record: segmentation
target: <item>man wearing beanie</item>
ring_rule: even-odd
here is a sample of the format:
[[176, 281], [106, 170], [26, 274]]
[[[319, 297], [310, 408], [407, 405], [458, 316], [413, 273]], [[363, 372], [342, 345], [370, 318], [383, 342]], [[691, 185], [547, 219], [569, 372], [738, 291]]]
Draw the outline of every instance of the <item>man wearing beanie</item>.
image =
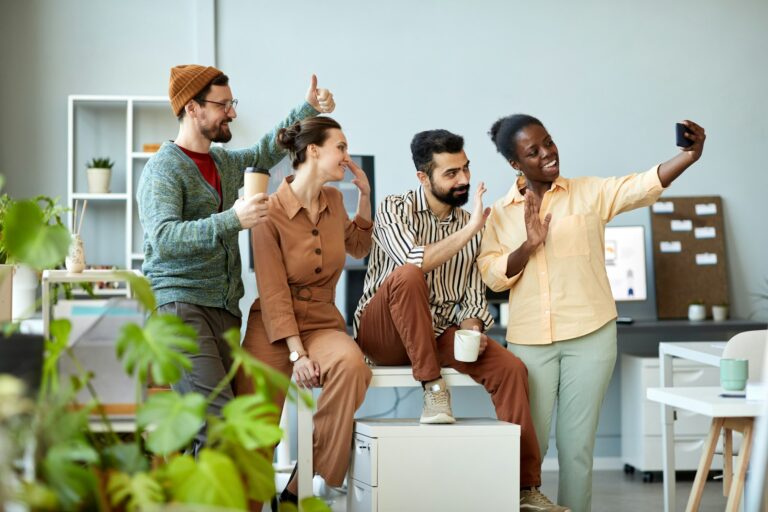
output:
[[[232, 137], [229, 124], [237, 118], [237, 100], [233, 98], [227, 75], [212, 66], [182, 65], [171, 68], [169, 94], [172, 110], [179, 120], [179, 131], [175, 140], [164, 142], [158, 152], [149, 159], [140, 176], [137, 193], [139, 215], [144, 231], [143, 249], [145, 257], [142, 270], [150, 281], [161, 313], [175, 314], [198, 332], [199, 353], [191, 356], [193, 366], [174, 387], [181, 392], [197, 391], [207, 396], [225, 376], [231, 365], [230, 351], [222, 335], [230, 328], [241, 328], [241, 315], [238, 304], [244, 293], [238, 239], [239, 230], [251, 228], [267, 218], [266, 193], [238, 200], [238, 191], [244, 184], [243, 172], [246, 167], [271, 168], [285, 155], [275, 144], [278, 130], [302, 119], [334, 111], [333, 95], [327, 89], [318, 89], [316, 77], [312, 76], [306, 100], [253, 146], [235, 150], [210, 145], [214, 142], [227, 143]], [[233, 398], [233, 391], [228, 385], [210, 406], [209, 413], [218, 415], [225, 403]], [[195, 442], [195, 452], [205, 443], [205, 432], [201, 431]]]

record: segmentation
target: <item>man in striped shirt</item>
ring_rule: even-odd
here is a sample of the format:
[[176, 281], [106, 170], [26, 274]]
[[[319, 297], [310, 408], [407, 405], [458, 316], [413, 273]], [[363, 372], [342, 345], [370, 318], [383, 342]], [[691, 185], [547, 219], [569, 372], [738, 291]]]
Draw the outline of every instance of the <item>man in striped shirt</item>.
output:
[[414, 378], [422, 382], [424, 389], [423, 423], [455, 423], [450, 404], [450, 396], [440, 372], [442, 367], [450, 367], [469, 375], [490, 393], [498, 418], [521, 426], [520, 452], [521, 456], [520, 483], [531, 503], [521, 503], [521, 510], [567, 510], [553, 504], [537, 490], [541, 483], [539, 448], [529, 409], [527, 370], [521, 361], [496, 342], [481, 334], [480, 354], [476, 362], [461, 362], [454, 358], [454, 334], [457, 329], [474, 329], [482, 332], [491, 327], [493, 321], [488, 311], [484, 285], [475, 262], [489, 210], [483, 208], [482, 197], [486, 189], [481, 182], [475, 195], [471, 214], [461, 208], [469, 199], [470, 185], [469, 161], [463, 149], [463, 138], [445, 130], [433, 130], [416, 134], [410, 145], [420, 187], [404, 194], [387, 196], [377, 209], [372, 248], [362, 296], [354, 317], [355, 336], [362, 350], [373, 363], [380, 365], [412, 365]]

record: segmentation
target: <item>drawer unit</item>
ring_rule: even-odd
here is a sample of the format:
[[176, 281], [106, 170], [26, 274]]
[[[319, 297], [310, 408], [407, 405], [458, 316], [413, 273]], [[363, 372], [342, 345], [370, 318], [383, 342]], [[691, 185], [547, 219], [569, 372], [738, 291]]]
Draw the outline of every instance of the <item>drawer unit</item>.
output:
[[[621, 357], [621, 429], [622, 459], [624, 463], [640, 471], [651, 472], [662, 471], [661, 406], [646, 399], [646, 388], [660, 386], [659, 358], [638, 357], [624, 353]], [[677, 470], [696, 470], [698, 466], [701, 450], [711, 424], [711, 418], [686, 411], [677, 411], [675, 425], [675, 464]], [[683, 359], [676, 359], [673, 364], [673, 382], [675, 386], [719, 386], [719, 368]]]
[[516, 510], [519, 500], [519, 426], [491, 419], [458, 419], [454, 425], [420, 425], [417, 419], [363, 419], [356, 421], [354, 442], [348, 480], [347, 512], [400, 512], [434, 510], [448, 511], [495, 510], [503, 503], [505, 509]]
[[[647, 436], [639, 443], [622, 446], [622, 457], [623, 461], [640, 471], [660, 471], [663, 466], [663, 446], [661, 436]], [[694, 436], [682, 436], [676, 435], [674, 442], [675, 450], [675, 464], [676, 470], [693, 470], [697, 469], [706, 439], [706, 435]], [[722, 457], [719, 453], [714, 455], [712, 468], [722, 467]]]

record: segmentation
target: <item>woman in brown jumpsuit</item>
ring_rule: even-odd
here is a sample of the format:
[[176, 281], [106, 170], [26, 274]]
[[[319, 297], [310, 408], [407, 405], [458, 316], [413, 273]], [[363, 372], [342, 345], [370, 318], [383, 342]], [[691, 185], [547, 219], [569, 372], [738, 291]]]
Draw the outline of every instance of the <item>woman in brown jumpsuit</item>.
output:
[[[341, 486], [347, 470], [352, 439], [354, 413], [364, 400], [371, 373], [358, 346], [346, 332], [346, 323], [334, 303], [334, 291], [345, 262], [345, 252], [359, 258], [367, 255], [371, 246], [372, 223], [371, 219], [370, 186], [365, 174], [349, 157], [346, 139], [337, 122], [328, 117], [317, 117], [304, 120], [278, 132], [277, 143], [289, 152], [295, 174], [287, 178], [270, 197], [268, 220], [252, 229], [254, 263], [260, 298], [251, 307], [243, 346], [255, 357], [293, 378], [303, 388], [323, 386], [314, 418], [313, 458], [315, 473], [321, 475], [329, 486]], [[353, 182], [359, 190], [358, 210], [354, 220], [348, 218], [340, 191], [324, 184], [342, 180], [347, 167], [355, 175]], [[252, 381], [239, 374], [236, 384], [237, 395], [253, 392]], [[280, 499], [293, 501], [297, 492], [297, 479], [292, 477]], [[276, 397], [279, 406], [283, 406], [284, 396]]]

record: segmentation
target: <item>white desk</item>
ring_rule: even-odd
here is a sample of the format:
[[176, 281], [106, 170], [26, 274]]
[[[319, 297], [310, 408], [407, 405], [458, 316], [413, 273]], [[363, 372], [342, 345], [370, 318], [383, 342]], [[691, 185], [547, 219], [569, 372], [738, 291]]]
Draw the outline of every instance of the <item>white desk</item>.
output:
[[744, 398], [725, 398], [721, 396], [721, 387], [699, 386], [697, 387], [682, 387], [648, 388], [647, 393], [648, 399], [672, 407], [686, 410], [711, 417], [755, 417], [760, 414], [763, 403], [762, 401], [749, 401]]
[[[713, 366], [718, 367], [726, 342], [708, 342], [663, 342], [659, 344], [660, 376], [660, 384], [662, 388], [668, 388], [673, 386], [673, 358], [676, 357], [690, 360]], [[675, 481], [676, 483], [674, 452], [674, 418], [672, 406], [662, 403], [661, 408], [663, 460], [664, 508], [665, 512], [673, 512], [675, 501]]]
[[[749, 401], [744, 398], [723, 398], [719, 386], [711, 387], [700, 386], [698, 387], [673, 387], [647, 388], [647, 399], [661, 403], [665, 409], [677, 408], [712, 417], [713, 421], [686, 510], [696, 510], [701, 498], [701, 494], [721, 427], [731, 428], [727, 422], [734, 418], [749, 418], [749, 431], [745, 430], [745, 441], [742, 447], [743, 452], [740, 456], [740, 467], [736, 480], [730, 488], [727, 510], [735, 510], [739, 502], [749, 457], [749, 448], [751, 444], [752, 431], [751, 420], [762, 412], [763, 403], [759, 401]], [[667, 487], [668, 477], [674, 478], [674, 452], [665, 449], [665, 500]], [[724, 456], [726, 465], [730, 468], [730, 437], [727, 438]], [[671, 510], [675, 501], [665, 503], [665, 510]], [[724, 471], [725, 483], [729, 483], [730, 471]], [[669, 468], [666, 464], [668, 455], [672, 455]], [[674, 500], [674, 495], [670, 496]]]
[[[85, 270], [79, 273], [74, 273], [64, 270], [44, 270], [42, 277], [42, 300], [43, 308], [42, 315], [44, 336], [48, 338], [51, 319], [51, 314], [52, 298], [50, 295], [51, 285], [55, 283], [85, 283], [108, 282], [129, 282], [125, 276], [125, 272], [131, 272], [138, 276], [142, 275], [140, 271], [136, 270], [95, 270]], [[128, 285], [125, 292], [127, 296], [131, 296], [130, 285]]]
[[[298, 469], [297, 471], [299, 504], [303, 498], [312, 497], [313, 460], [312, 445], [313, 433], [312, 410], [305, 405], [303, 400], [299, 399], [297, 409], [297, 435], [298, 453], [297, 458]], [[373, 376], [369, 388], [380, 387], [420, 387], [421, 383], [413, 378], [411, 366], [382, 367], [372, 367]], [[443, 368], [441, 373], [448, 387], [467, 386], [480, 386], [472, 378], [453, 369]], [[300, 504], [299, 511], [303, 510]]]

